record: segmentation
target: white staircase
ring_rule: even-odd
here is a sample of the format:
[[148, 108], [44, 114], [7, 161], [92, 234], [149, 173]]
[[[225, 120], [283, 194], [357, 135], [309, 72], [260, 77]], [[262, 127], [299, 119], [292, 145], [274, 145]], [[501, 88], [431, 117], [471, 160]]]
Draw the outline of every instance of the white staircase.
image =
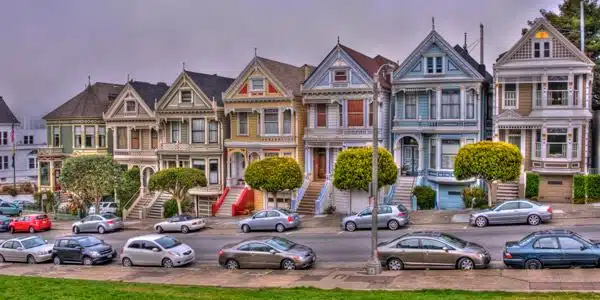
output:
[[243, 187], [231, 187], [228, 192], [226, 196], [224, 201], [219, 209], [216, 213], [215, 216], [222, 217], [231, 217], [232, 215], [232, 204], [234, 204], [238, 198], [243, 189]]
[[129, 208], [127, 215], [127, 219], [139, 219], [141, 218], [140, 213], [143, 213], [144, 209], [148, 204], [152, 202], [157, 195], [156, 192], [150, 192], [142, 195], [138, 196], [138, 199], [136, 199], [132, 207]]
[[516, 183], [498, 183], [497, 187], [496, 198], [496, 202], [500, 202], [508, 200], [518, 199], [519, 197], [519, 185]]
[[172, 198], [172, 196], [170, 193], [162, 192], [156, 200], [157, 201], [152, 202], [150, 207], [146, 207], [148, 212], [147, 218], [158, 219], [163, 219], [163, 215], [162, 215], [164, 204], [164, 203]]
[[393, 199], [392, 204], [400, 204], [404, 205], [407, 209], [411, 210], [412, 206], [412, 202], [411, 198], [416, 178], [411, 176], [398, 176], [395, 186], [394, 196]]

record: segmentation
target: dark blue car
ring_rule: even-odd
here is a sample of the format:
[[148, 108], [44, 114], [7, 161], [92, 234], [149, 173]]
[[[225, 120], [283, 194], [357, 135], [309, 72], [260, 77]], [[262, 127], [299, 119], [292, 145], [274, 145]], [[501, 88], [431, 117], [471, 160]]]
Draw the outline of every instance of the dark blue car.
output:
[[596, 267], [600, 265], [600, 241], [589, 240], [574, 232], [566, 230], [548, 230], [531, 233], [517, 242], [506, 242], [503, 256], [505, 265], [510, 267], [532, 269], [540, 269], [546, 267], [592, 266]]

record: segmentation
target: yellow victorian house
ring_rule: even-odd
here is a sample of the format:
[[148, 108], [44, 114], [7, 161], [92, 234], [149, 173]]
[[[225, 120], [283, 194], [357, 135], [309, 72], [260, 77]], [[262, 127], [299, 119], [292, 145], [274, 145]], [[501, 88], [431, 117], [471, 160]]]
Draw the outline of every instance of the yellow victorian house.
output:
[[[227, 173], [226, 177], [227, 185], [231, 188], [229, 198], [233, 200], [245, 186], [244, 173], [247, 166], [253, 161], [272, 156], [286, 156], [295, 158], [301, 166], [304, 166], [304, 157], [303, 132], [305, 125], [306, 113], [302, 103], [300, 85], [310, 73], [313, 67], [306, 65], [299, 67], [261, 57], [255, 56], [226, 91], [223, 96], [225, 116], [229, 119], [230, 129], [226, 134], [225, 145], [227, 149]], [[275, 206], [275, 200], [265, 196], [259, 191], [253, 191], [254, 209], [258, 210]], [[280, 193], [278, 197], [279, 207], [289, 207], [291, 198], [290, 193]]]

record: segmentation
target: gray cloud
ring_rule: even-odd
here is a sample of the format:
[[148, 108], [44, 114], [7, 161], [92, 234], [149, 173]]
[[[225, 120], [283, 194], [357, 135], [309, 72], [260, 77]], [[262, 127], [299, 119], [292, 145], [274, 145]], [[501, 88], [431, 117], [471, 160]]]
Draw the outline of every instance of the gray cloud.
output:
[[[556, 9], [560, 0], [416, 0], [378, 0], [374, 1], [350, 0], [261, 1], [227, 0], [212, 1], [204, 0], [63, 0], [47, 1], [25, 0], [0, 0], [0, 93], [18, 116], [40, 116], [50, 111], [76, 94], [86, 85], [88, 73], [96, 81], [124, 83], [128, 73], [137, 80], [172, 82], [179, 73], [184, 60], [189, 70], [235, 77], [250, 60], [257, 46], [259, 55], [297, 65], [319, 63], [334, 45], [338, 35], [344, 44], [371, 56], [381, 54], [391, 59], [402, 61], [431, 30], [431, 17], [435, 16], [436, 28], [451, 44], [463, 44], [463, 33], [468, 32], [468, 43], [474, 42], [479, 36], [479, 22], [485, 25], [485, 62], [490, 70], [495, 58], [517, 41], [526, 21], [539, 16], [539, 8]], [[479, 59], [479, 48], [475, 48], [473, 56]]]

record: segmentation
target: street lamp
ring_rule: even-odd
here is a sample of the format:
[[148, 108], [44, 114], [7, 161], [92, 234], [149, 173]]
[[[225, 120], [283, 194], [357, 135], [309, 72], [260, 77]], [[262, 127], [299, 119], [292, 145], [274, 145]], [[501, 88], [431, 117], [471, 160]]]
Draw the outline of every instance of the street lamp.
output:
[[370, 197], [373, 202], [372, 214], [371, 245], [371, 257], [367, 265], [367, 273], [370, 275], [376, 275], [381, 273], [381, 264], [377, 255], [377, 226], [378, 204], [379, 193], [378, 188], [378, 106], [378, 96], [380, 89], [380, 73], [387, 68], [393, 70], [397, 67], [389, 62], [380, 66], [373, 76], [373, 124], [372, 128], [373, 132], [373, 137], [372, 145], [373, 149], [372, 160], [372, 181], [370, 191]]

